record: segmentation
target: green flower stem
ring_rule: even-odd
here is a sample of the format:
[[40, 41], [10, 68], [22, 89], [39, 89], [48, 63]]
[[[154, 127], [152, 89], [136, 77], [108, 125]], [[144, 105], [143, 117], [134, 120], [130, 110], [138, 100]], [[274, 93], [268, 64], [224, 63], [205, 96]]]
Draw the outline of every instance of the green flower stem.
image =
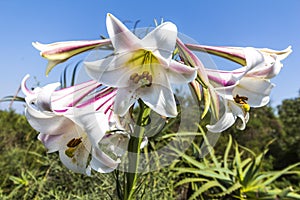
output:
[[143, 128], [147, 125], [151, 109], [145, 105], [142, 101], [143, 100], [139, 100], [139, 114], [137, 120], [136, 125], [134, 129], [134, 134], [131, 135], [130, 138], [128, 146], [128, 172], [126, 172], [126, 186], [124, 198], [125, 200], [129, 200], [133, 198], [133, 195], [136, 189], [137, 185], [138, 168], [139, 164], [140, 154], [141, 149], [140, 147], [143, 140], [145, 128]]

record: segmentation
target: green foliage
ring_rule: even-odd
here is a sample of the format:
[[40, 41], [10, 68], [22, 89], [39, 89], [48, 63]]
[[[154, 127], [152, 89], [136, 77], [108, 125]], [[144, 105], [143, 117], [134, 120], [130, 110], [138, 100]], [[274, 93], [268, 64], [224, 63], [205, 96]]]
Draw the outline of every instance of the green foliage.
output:
[[[147, 132], [162, 132], [148, 137], [150, 143], [141, 151], [145, 154], [155, 152], [173, 141], [178, 141], [172, 144], [174, 148], [173, 152], [167, 151], [148, 160], [158, 166], [159, 170], [139, 174], [137, 181], [138, 185], [137, 191], [134, 195], [136, 199], [247, 199], [271, 199], [280, 198], [299, 199], [300, 184], [299, 177], [299, 141], [300, 123], [299, 114], [300, 102], [299, 98], [284, 101], [278, 109], [279, 119], [274, 113], [271, 107], [252, 109], [249, 123], [245, 131], [239, 131], [234, 127], [222, 134], [213, 150], [203, 133], [195, 133], [194, 127], [187, 123], [182, 123], [192, 118], [200, 120], [201, 113], [193, 112], [198, 108], [189, 94], [182, 93], [182, 95], [177, 97], [181, 107], [185, 107], [185, 112], [180, 113], [179, 117], [174, 119], [165, 119], [154, 115], [151, 120], [158, 119], [156, 124], [153, 120]], [[73, 173], [63, 166], [56, 153], [47, 155], [45, 147], [37, 140], [37, 132], [32, 129], [23, 115], [17, 114], [13, 111], [0, 111], [0, 199], [117, 199], [118, 194], [123, 188], [123, 172], [119, 171], [108, 174], [95, 173], [90, 177]], [[210, 150], [210, 154], [204, 158], [200, 144], [204, 142], [207, 146], [206, 150]], [[175, 147], [187, 144], [191, 147], [184, 154]], [[170, 166], [161, 166], [165, 159], [173, 160]], [[194, 141], [183, 139], [196, 137]], [[165, 122], [162, 127], [156, 125]], [[265, 150], [267, 143], [269, 151]], [[275, 138], [272, 144], [268, 143]], [[177, 159], [179, 154], [182, 159]], [[186, 90], [180, 88], [181, 92]], [[121, 185], [117, 185], [118, 180]]]
[[[49, 199], [65, 200], [69, 199], [76, 200], [103, 199], [117, 199], [116, 173], [111, 173], [107, 174], [95, 173], [90, 177], [74, 173], [63, 166], [59, 159], [58, 154], [47, 154], [44, 146], [37, 139], [37, 132], [31, 128], [26, 119], [25, 116], [17, 114], [13, 111], [0, 111], [0, 122], [1, 126], [0, 133], [0, 193], [0, 200], [20, 199], [29, 200], [34, 199], [38, 200]], [[175, 199], [178, 195], [175, 190], [174, 186], [178, 178], [167, 168], [161, 168], [160, 170], [142, 174], [138, 178], [140, 185], [138, 192], [135, 196], [139, 199]], [[118, 172], [120, 177], [122, 177], [122, 172]], [[122, 178], [119, 180], [122, 184]]]
[[0, 195], [1, 199], [88, 199], [93, 199], [97, 198], [108, 199], [109, 197], [108, 193], [115, 193], [114, 181], [111, 174], [102, 174], [98, 173], [91, 177], [75, 174], [62, 166], [57, 154], [47, 154], [45, 148], [37, 139], [37, 132], [32, 129], [24, 116], [17, 114], [13, 111], [0, 111], [1, 124], [0, 135], [0, 184]]
[[[196, 160], [194, 156], [191, 156], [179, 151], [175, 147], [173, 150], [183, 157], [184, 162], [179, 164], [174, 170], [184, 178], [175, 186], [189, 184], [193, 191], [189, 199], [211, 199], [215, 198], [220, 199], [272, 199], [281, 198], [300, 199], [300, 194], [292, 192], [292, 188], [288, 187], [283, 189], [276, 188], [273, 184], [274, 181], [284, 174], [295, 174], [300, 175], [300, 171], [290, 171], [300, 165], [300, 162], [292, 165], [280, 171], [262, 171], [261, 168], [262, 162], [267, 150], [257, 155], [252, 151], [239, 145], [235, 141], [234, 144], [230, 135], [226, 148], [222, 157], [218, 158], [202, 130], [202, 135], [209, 151], [209, 157], [203, 157], [202, 160]], [[202, 154], [202, 152], [198, 152], [198, 156]]]
[[284, 142], [281, 145], [281, 151], [277, 156], [281, 157], [280, 158], [275, 164], [276, 169], [277, 168], [281, 168], [296, 162], [300, 160], [300, 144], [299, 146], [300, 140], [300, 97], [297, 98], [284, 100], [280, 106], [278, 106], [278, 112], [279, 116], [284, 128], [285, 132], [285, 135], [280, 139]]
[[276, 139], [272, 145], [270, 146], [270, 150], [269, 155], [276, 154], [279, 149], [276, 149], [279, 144], [278, 143], [284, 134], [284, 131], [279, 119], [276, 117], [272, 108], [268, 106], [258, 108], [252, 108], [250, 111], [250, 117], [249, 121], [245, 130], [239, 130], [234, 126], [233, 126], [224, 132], [218, 142], [216, 150], [219, 154], [224, 147], [222, 144], [226, 144], [226, 142], [228, 135], [232, 135], [233, 139], [237, 141], [241, 145], [246, 147], [250, 149], [256, 153], [258, 153], [264, 150], [266, 144], [270, 142], [271, 140]]

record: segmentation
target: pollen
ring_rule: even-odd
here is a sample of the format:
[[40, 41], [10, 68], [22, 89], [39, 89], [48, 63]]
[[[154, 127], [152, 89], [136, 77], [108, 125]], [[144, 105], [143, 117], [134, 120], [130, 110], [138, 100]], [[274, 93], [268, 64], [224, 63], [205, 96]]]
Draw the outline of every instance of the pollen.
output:
[[250, 105], [248, 104], [242, 104], [242, 108], [243, 108], [245, 112], [249, 112], [250, 110]]

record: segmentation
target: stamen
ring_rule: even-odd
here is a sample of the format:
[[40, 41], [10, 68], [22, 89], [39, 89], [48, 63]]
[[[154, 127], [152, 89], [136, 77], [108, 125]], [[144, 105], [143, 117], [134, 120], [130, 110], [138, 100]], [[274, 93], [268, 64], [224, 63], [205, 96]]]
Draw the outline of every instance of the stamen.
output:
[[74, 153], [76, 150], [76, 148], [69, 148], [65, 150], [65, 154], [70, 158], [73, 158], [74, 157]]
[[78, 138], [74, 138], [70, 140], [67, 144], [67, 147], [75, 147], [79, 145], [82, 141], [82, 137]]
[[132, 80], [133, 83], [141, 85], [142, 88], [146, 86], [146, 87], [150, 87], [152, 84], [153, 77], [152, 76], [149, 71], [143, 71], [140, 75], [137, 73], [133, 73], [130, 77], [129, 79]]
[[65, 150], [65, 154], [70, 158], [74, 157], [74, 153], [76, 150], [78, 146], [82, 141], [82, 140], [81, 136], [80, 138], [74, 138], [70, 140], [67, 144], [67, 147], [70, 147]]
[[134, 80], [138, 75], [138, 73], [134, 73], [130, 76], [130, 80]]
[[240, 96], [237, 94], [235, 98], [234, 96], [234, 101], [239, 104], [241, 104], [242, 109], [246, 112], [249, 112], [250, 110], [250, 105], [246, 102], [248, 99], [248, 97], [244, 96]]
[[148, 71], [144, 71], [142, 74], [143, 77], [148, 77], [150, 73]]
[[133, 81], [136, 85], [137, 84], [141, 78], [139, 75], [137, 76], [133, 79]]
[[237, 94], [235, 98], [234, 96], [234, 100], [236, 103], [243, 104], [247, 104], [247, 102], [246, 102], [248, 99], [248, 97], [244, 96], [240, 96]]

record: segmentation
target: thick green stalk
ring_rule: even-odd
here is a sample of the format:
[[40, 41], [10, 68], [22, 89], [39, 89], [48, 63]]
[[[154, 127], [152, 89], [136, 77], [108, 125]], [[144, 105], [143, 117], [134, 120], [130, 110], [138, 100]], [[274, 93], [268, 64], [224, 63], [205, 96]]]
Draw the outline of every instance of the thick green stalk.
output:
[[128, 146], [128, 168], [126, 173], [126, 186], [124, 198], [125, 200], [129, 200], [132, 199], [137, 186], [137, 182], [138, 170], [140, 155], [140, 147], [144, 136], [144, 132], [145, 130], [144, 126], [147, 125], [149, 116], [151, 109], [146, 106], [140, 99], [139, 101], [139, 113], [134, 130], [134, 132], [130, 137], [129, 143]]

